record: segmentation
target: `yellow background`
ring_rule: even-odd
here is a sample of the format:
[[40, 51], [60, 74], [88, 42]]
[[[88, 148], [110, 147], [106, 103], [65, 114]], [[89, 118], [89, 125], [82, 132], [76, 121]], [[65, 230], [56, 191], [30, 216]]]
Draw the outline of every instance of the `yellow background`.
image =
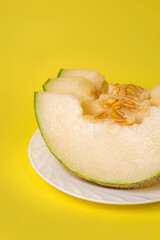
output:
[[86, 240], [107, 239], [159, 239], [160, 211], [160, 203], [137, 206], [116, 206], [99, 204], [88, 202], [71, 197], [53, 188], [38, 176], [31, 166], [28, 157], [28, 146], [31, 136], [37, 128], [33, 107], [33, 91], [41, 91], [41, 86], [47, 78], [56, 76], [60, 68], [85, 68], [94, 69], [104, 74], [109, 82], [130, 82], [151, 88], [160, 82], [160, 1], [153, 0], [149, 1], [141, 0], [130, 1], [85, 0], [78, 1], [72, 0], [12, 0], [0, 2], [0, 81], [1, 91], [0, 95], [1, 111], [0, 124], [1, 128], [0, 141], [1, 145], [0, 176], [0, 239], [4, 240], [53, 239], [82, 239]]

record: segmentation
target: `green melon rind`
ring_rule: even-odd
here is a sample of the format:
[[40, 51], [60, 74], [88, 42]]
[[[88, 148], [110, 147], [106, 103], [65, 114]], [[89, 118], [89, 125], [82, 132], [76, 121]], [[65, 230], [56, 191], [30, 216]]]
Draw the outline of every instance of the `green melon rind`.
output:
[[[52, 78], [49, 78], [42, 86], [43, 90], [46, 91], [46, 87]], [[63, 71], [63, 69], [61, 68], [57, 76], [58, 79], [61, 75]]]
[[[42, 86], [43, 90], [46, 91], [46, 87], [52, 78], [49, 78]], [[63, 69], [61, 68], [57, 76], [58, 79], [61, 75], [63, 71]]]
[[51, 79], [50, 77], [42, 86], [43, 90], [46, 91], [46, 88]]
[[64, 69], [61, 68], [57, 76], [57, 78], [61, 76]]
[[77, 176], [84, 179], [95, 183], [103, 186], [115, 188], [130, 189], [137, 188], [146, 187], [159, 182], [160, 180], [160, 172], [159, 172], [155, 175], [151, 177], [138, 182], [128, 183], [116, 183], [104, 182], [90, 178], [87, 177], [73, 170], [63, 162], [64, 161], [60, 159], [51, 148], [45, 137], [44, 131], [38, 118], [38, 115], [36, 109], [37, 109], [38, 97], [39, 92], [35, 92], [34, 95], [34, 107], [36, 118], [38, 125], [39, 129], [44, 140], [47, 146], [50, 151], [60, 163], [62, 163], [66, 168]]

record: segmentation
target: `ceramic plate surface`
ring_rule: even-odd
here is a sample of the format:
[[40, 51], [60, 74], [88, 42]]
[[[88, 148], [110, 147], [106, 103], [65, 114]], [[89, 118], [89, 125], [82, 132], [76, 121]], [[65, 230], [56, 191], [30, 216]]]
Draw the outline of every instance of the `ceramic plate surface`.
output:
[[114, 189], [101, 186], [84, 180], [74, 175], [63, 166], [51, 153], [47, 147], [41, 135], [38, 129], [33, 136], [30, 142], [29, 147], [29, 155], [30, 161], [33, 167], [38, 174], [47, 182], [56, 188], [66, 193], [79, 198], [86, 200], [101, 203], [130, 205], [128, 204], [142, 204], [147, 203], [156, 202], [160, 201], [160, 183], [150, 187], [146, 188], [136, 189], [130, 190]]

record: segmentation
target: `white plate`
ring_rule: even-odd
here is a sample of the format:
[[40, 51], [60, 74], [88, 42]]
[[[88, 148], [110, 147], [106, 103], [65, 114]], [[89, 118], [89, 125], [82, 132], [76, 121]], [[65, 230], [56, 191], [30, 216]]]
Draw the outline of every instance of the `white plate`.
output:
[[126, 205], [133, 204], [142, 204], [147, 203], [156, 202], [160, 201], [160, 184], [157, 184], [151, 187], [141, 189], [127, 190], [107, 188], [84, 180], [74, 175], [63, 166], [51, 153], [45, 144], [38, 129], [33, 136], [30, 142], [29, 147], [29, 155], [30, 161], [33, 167], [38, 174], [47, 182], [56, 188], [70, 195], [86, 200], [100, 203], [117, 204], [128, 204]]

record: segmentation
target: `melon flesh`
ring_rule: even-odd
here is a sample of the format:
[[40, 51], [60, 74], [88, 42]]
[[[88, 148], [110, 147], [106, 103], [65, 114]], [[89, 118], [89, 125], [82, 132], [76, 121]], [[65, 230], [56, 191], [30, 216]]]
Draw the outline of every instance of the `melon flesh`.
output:
[[58, 75], [58, 77], [83, 77], [93, 82], [97, 91], [100, 89], [103, 82], [104, 80], [105, 82], [105, 77], [103, 75], [96, 71], [87, 69], [61, 69]]
[[43, 93], [35, 93], [35, 101], [34, 99], [36, 118], [42, 135], [46, 143], [50, 150], [65, 166], [78, 175], [88, 180], [96, 182], [100, 184], [108, 186], [128, 188], [144, 186], [159, 180], [160, 170], [160, 107], [154, 106], [150, 106], [150, 115], [144, 118], [143, 122], [140, 124], [135, 124], [131, 126], [122, 126], [117, 124], [113, 124], [107, 119], [102, 120], [104, 121], [89, 119], [83, 115], [83, 111], [80, 100], [76, 96], [69, 94], [63, 94], [57, 93], [45, 92]]
[[73, 94], [80, 98], [82, 101], [94, 98], [94, 94], [93, 94], [95, 90], [94, 83], [89, 80], [82, 77], [60, 77], [58, 78], [48, 79], [46, 83], [43, 86], [44, 91], [59, 93], [68, 93]]

